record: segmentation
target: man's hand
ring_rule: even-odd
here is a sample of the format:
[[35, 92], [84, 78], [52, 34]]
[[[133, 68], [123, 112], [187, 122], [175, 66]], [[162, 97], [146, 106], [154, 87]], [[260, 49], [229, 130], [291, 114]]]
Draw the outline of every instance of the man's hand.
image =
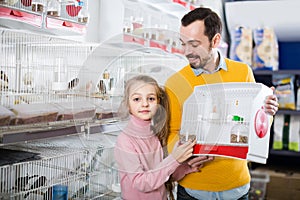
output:
[[188, 165], [192, 168], [200, 168], [204, 165], [203, 164], [209, 161], [215, 160], [214, 159], [214, 157], [210, 156], [193, 156], [193, 157], [187, 160]]
[[[271, 115], [275, 115], [278, 110], [278, 105], [279, 107], [277, 96], [273, 94], [274, 95], [270, 95], [266, 97], [265, 103], [264, 108], [265, 106], [265, 112]], [[273, 87], [270, 88], [274, 91], [276, 89]]]
[[204, 156], [194, 156], [187, 160], [178, 167], [172, 175], [172, 177], [173, 181], [177, 181], [182, 179], [185, 175], [196, 172], [200, 172], [202, 167], [204, 166], [204, 163], [210, 161], [214, 159], [214, 157]]

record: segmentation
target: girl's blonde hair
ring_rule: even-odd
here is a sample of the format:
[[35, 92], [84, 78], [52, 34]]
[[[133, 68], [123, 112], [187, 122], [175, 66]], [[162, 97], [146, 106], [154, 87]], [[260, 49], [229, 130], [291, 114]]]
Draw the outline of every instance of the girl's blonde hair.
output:
[[[149, 76], [145, 75], [138, 75], [126, 81], [125, 85], [124, 94], [123, 100], [121, 102], [118, 113], [121, 118], [127, 118], [129, 115], [129, 97], [132, 87], [138, 83], [150, 84], [154, 86], [158, 100], [158, 107], [156, 112], [152, 119], [152, 130], [157, 136], [159, 140], [164, 151], [164, 157], [166, 157], [168, 153], [166, 147], [169, 134], [169, 130], [170, 114], [169, 100], [168, 96], [163, 87], [160, 87], [155, 79]], [[173, 189], [173, 185], [170, 180], [165, 183], [166, 187], [170, 194], [170, 199], [174, 199], [173, 192], [172, 194]]]
[[129, 112], [129, 98], [130, 90], [131, 92], [133, 86], [139, 83], [143, 84], [150, 84], [154, 86], [155, 88], [156, 93], [158, 101], [158, 107], [156, 112], [152, 119], [152, 124], [153, 124], [152, 128], [153, 132], [157, 134], [157, 136], [163, 147], [167, 146], [167, 139], [169, 131], [170, 110], [169, 105], [169, 101], [168, 96], [163, 88], [158, 85], [157, 81], [153, 78], [149, 76], [145, 75], [138, 75], [126, 81], [123, 100], [121, 102], [118, 113], [119, 117], [123, 119], [128, 117], [130, 113]]

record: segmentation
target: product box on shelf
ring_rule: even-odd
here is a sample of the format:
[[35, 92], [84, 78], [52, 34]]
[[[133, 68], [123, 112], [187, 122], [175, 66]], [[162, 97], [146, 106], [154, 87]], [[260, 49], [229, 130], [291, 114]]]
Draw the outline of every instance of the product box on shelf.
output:
[[253, 34], [254, 43], [255, 43], [253, 50], [253, 69], [258, 70], [271, 70], [276, 71], [278, 70], [279, 60], [278, 41], [277, 37], [273, 28], [269, 27], [259, 27], [254, 29]]
[[300, 54], [300, 42], [298, 41], [293, 42], [287, 41], [279, 41], [279, 69], [282, 70], [299, 70]]
[[233, 32], [230, 55], [230, 58], [234, 60], [246, 63], [251, 66], [252, 64], [252, 56], [253, 44], [252, 29], [247, 27], [238, 26]]

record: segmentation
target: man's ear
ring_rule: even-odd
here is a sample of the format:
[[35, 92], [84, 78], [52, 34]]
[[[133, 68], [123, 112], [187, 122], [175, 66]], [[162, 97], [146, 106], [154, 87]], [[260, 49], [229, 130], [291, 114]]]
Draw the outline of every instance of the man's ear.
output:
[[218, 33], [213, 37], [212, 42], [212, 48], [217, 48], [219, 46], [221, 39], [221, 35], [222, 34]]

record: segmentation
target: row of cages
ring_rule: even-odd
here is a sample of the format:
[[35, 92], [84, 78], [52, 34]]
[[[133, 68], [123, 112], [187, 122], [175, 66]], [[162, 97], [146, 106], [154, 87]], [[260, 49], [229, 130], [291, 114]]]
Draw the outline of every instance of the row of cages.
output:
[[47, 34], [63, 36], [67, 35], [70, 36], [83, 36], [86, 32], [89, 20], [89, 13], [87, 9], [87, 5], [84, 1], [70, 0], [4, 0], [0, 0], [0, 20], [1, 26], [9, 28], [16, 29], [32, 30], [36, 32], [42, 32]]
[[[23, 144], [7, 146], [0, 149], [1, 152], [6, 152], [7, 156], [13, 155], [12, 152], [19, 153], [19, 157], [30, 154], [38, 155], [28, 161], [18, 162], [11, 164], [6, 163], [1, 160], [0, 171], [0, 200], [15, 200], [28, 199], [33, 200], [74, 199], [105, 199], [109, 196], [117, 196], [119, 191], [115, 191], [119, 183], [119, 175], [114, 163], [113, 150], [113, 146], [103, 146], [95, 135], [92, 141], [81, 137], [71, 137], [65, 140], [40, 141]], [[69, 146], [65, 146], [67, 142]], [[9, 162], [13, 162], [12, 158]], [[95, 141], [99, 142], [97, 145]]]
[[[85, 118], [95, 115], [97, 102], [102, 107], [101, 99], [79, 94], [79, 90], [75, 89], [77, 85], [77, 79], [84, 62], [96, 48], [99, 44], [90, 44], [73, 41], [47, 35], [7, 29], [0, 29], [0, 58], [1, 62], [0, 91], [0, 122], [6, 122], [0, 126], [0, 136], [7, 134], [12, 128], [10, 123], [12, 118], [8, 121], [3, 110], [5, 108], [11, 111], [14, 106], [23, 107], [18, 114], [25, 111], [28, 115], [15, 133], [26, 130], [31, 131], [33, 127], [40, 127], [33, 134], [38, 135], [51, 126], [48, 121], [53, 114], [45, 116], [43, 112], [48, 114], [52, 104], [66, 105], [69, 114], [76, 118]], [[85, 137], [80, 134], [65, 135], [64, 139], [52, 137], [35, 140], [29, 140], [25, 138], [26, 142], [19, 142], [11, 144], [0, 145], [0, 200], [9, 200], [28, 199], [32, 200], [73, 199], [111, 199], [115, 198], [113, 188], [118, 188], [118, 174], [114, 164], [112, 140], [108, 142], [96, 137], [103, 134], [95, 134]], [[67, 88], [62, 88], [62, 85], [52, 83], [67, 83]], [[61, 123], [57, 123], [58, 127], [63, 127]], [[85, 106], [91, 107], [93, 103], [92, 111]], [[75, 111], [74, 108], [79, 108], [79, 112]], [[81, 111], [86, 113], [83, 117]], [[44, 120], [48, 123], [40, 123]], [[79, 134], [83, 130], [77, 130]], [[38, 115], [33, 115], [34, 111]]]
[[[63, 103], [70, 105], [70, 102], [75, 103], [68, 106], [69, 113], [75, 113], [73, 109], [79, 102], [85, 102], [88, 98], [85, 96], [76, 95], [73, 89], [76, 83], [72, 80], [77, 78], [79, 72], [84, 62], [97, 46], [96, 44], [86, 44], [79, 42], [71, 41], [52, 36], [45, 35], [7, 29], [0, 29], [1, 34], [0, 39], [1, 44], [0, 51], [0, 58], [1, 62], [0, 67], [1, 71], [0, 82], [0, 126], [17, 125], [19, 116], [23, 115], [26, 119], [38, 117], [38, 121], [34, 120], [28, 123], [45, 122], [52, 118], [54, 109], [56, 114], [58, 114], [58, 110], [48, 103], [56, 104]], [[66, 83], [66, 88], [61, 88], [60, 83]], [[12, 107], [19, 107], [18, 111], [14, 112]], [[7, 132], [7, 129], [1, 130], [1, 134]], [[95, 98], [94, 113], [97, 106]], [[28, 124], [24, 120], [21, 124]]]
[[0, 126], [15, 125], [20, 125], [41, 122], [50, 122], [74, 119], [93, 118], [102, 119], [107, 114], [111, 116], [111, 112], [117, 110], [123, 94], [124, 84], [127, 79], [137, 74], [141, 73], [150, 75], [156, 78], [160, 84], [164, 84], [165, 79], [174, 72], [181, 66], [185, 65], [186, 60], [182, 56], [169, 54], [157, 48], [148, 48], [141, 45], [135, 45], [123, 42], [104, 45], [85, 43], [67, 40], [57, 37], [40, 34], [36, 34], [7, 29], [0, 29], [1, 34], [0, 39], [1, 44], [0, 51], [1, 68], [0, 85]]

